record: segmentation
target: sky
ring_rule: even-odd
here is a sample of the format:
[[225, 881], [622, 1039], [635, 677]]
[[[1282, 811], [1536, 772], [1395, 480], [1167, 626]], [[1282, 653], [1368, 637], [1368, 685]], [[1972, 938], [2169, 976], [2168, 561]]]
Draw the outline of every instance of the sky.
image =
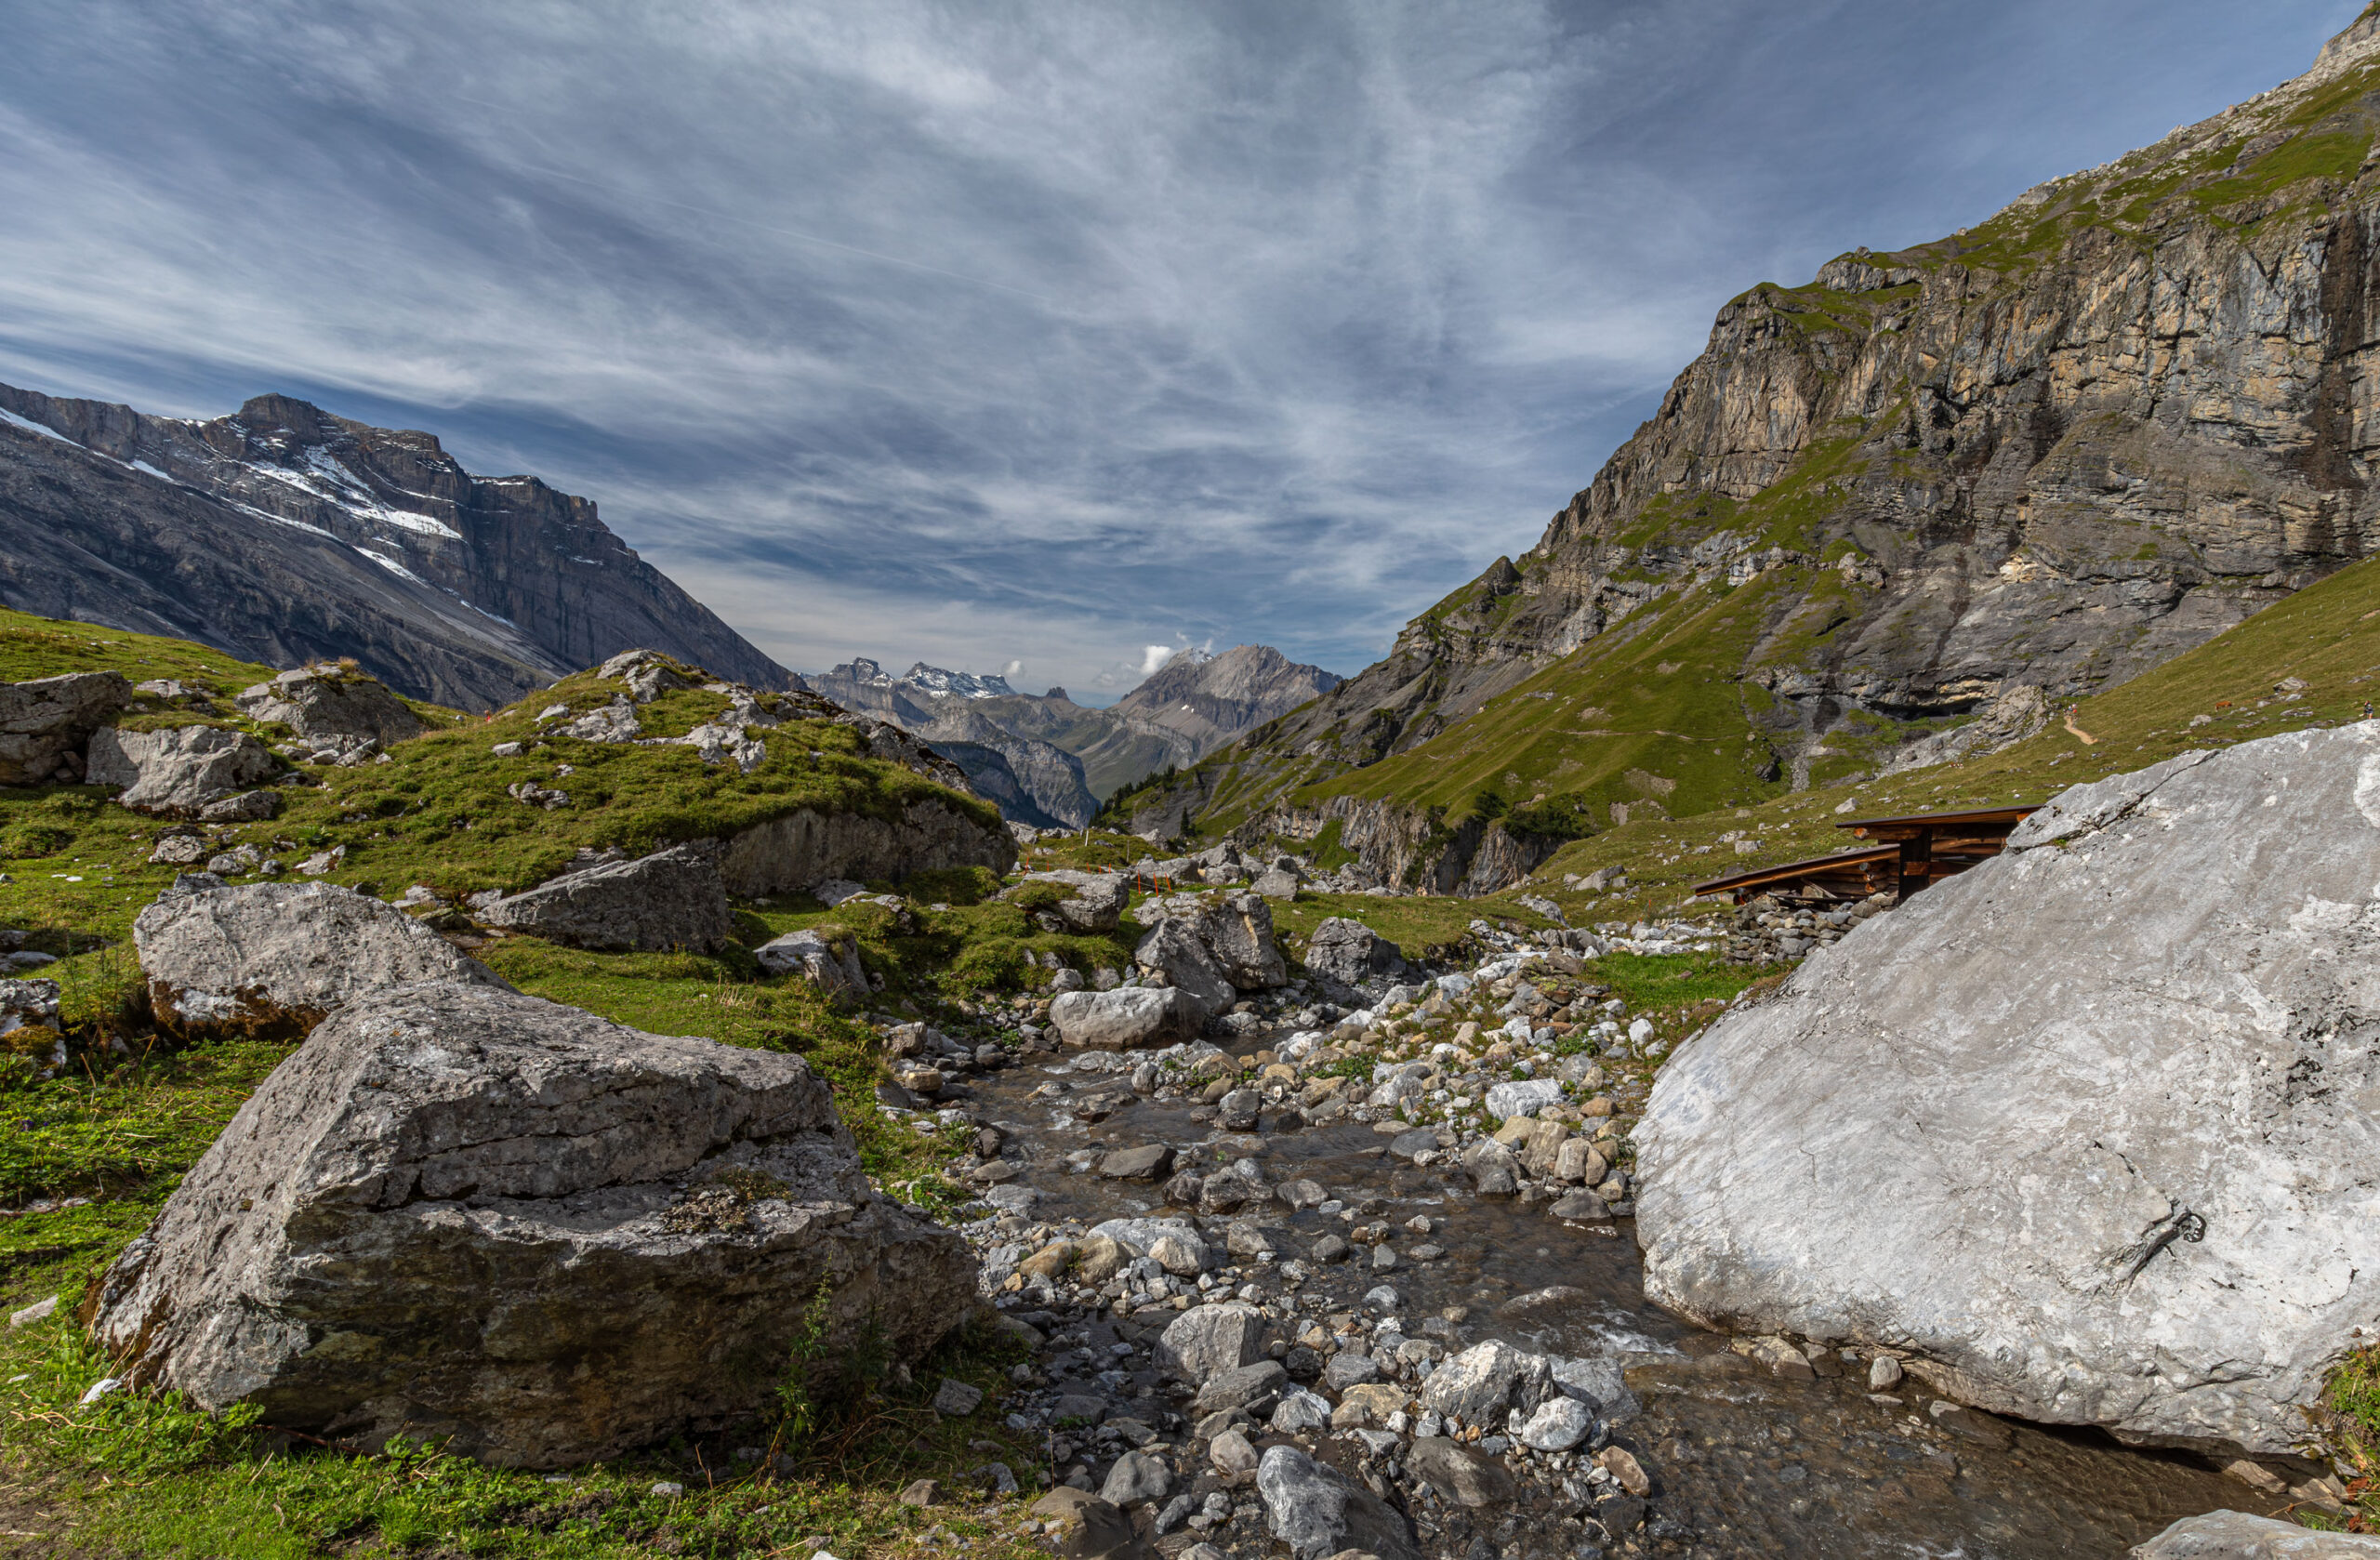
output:
[[2102, 162], [2299, 73], [2363, 0], [1615, 0], [1425, 2], [839, 0], [408, 0], [403, 4], [85, 0], [8, 7], [0, 87], [0, 381], [201, 417], [276, 390], [375, 424], [427, 429], [481, 474], [528, 472], [595, 499], [610, 526], [784, 665], [815, 670], [856, 655], [991, 672], [1105, 704], [1182, 646], [1263, 642], [1348, 675], [1382, 654], [1406, 619], [1540, 535], [1703, 346], [1716, 308], [1757, 282], [1802, 283], [1836, 253], [1922, 243], [1978, 221], [2038, 181]]

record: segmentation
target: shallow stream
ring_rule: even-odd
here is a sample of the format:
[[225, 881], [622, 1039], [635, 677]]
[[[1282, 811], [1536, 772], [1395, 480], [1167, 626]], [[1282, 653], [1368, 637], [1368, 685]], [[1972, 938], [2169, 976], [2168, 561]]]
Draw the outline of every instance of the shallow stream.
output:
[[[1509, 1198], [1479, 1198], [1457, 1164], [1421, 1168], [1389, 1154], [1387, 1135], [1360, 1121], [1276, 1131], [1269, 1110], [1255, 1133], [1226, 1133], [1191, 1118], [1192, 1102], [1141, 1099], [1120, 1075], [1078, 1072], [1064, 1056], [977, 1079], [972, 1114], [1010, 1134], [1002, 1156], [1039, 1196], [1032, 1223], [1095, 1222], [1164, 1210], [1160, 1186], [1107, 1180], [1067, 1162], [1078, 1151], [1170, 1144], [1183, 1167], [1205, 1170], [1252, 1157], [1269, 1185], [1309, 1177], [1354, 1217], [1269, 1203], [1261, 1216], [1287, 1254], [1303, 1256], [1324, 1235], [1388, 1223], [1395, 1265], [1377, 1270], [1360, 1246], [1344, 1261], [1319, 1263], [1298, 1293], [1328, 1295], [1329, 1310], [1361, 1314], [1376, 1285], [1393, 1286], [1408, 1336], [1431, 1332], [1455, 1350], [1496, 1336], [1537, 1352], [1619, 1358], [1644, 1409], [1615, 1434], [1654, 1481], [1645, 1526], [1603, 1551], [1704, 1556], [1960, 1556], [1971, 1560], [2117, 1556], [2177, 1518], [2222, 1507], [2268, 1513], [2279, 1507], [2193, 1454], [2128, 1450], [2105, 1436], [1972, 1416], [1966, 1433], [1944, 1428], [1926, 1413], [1931, 1395], [1911, 1377], [1881, 1400], [1868, 1391], [1867, 1360], [1819, 1359], [1815, 1380], [1783, 1377], [1644, 1301], [1633, 1223], [1574, 1225]], [[1528, 1510], [1469, 1512], [1448, 1530], [1423, 1529], [1422, 1553], [1485, 1556], [1594, 1553], [1542, 1488]], [[1203, 1539], [1237, 1553], [1266, 1553], [1264, 1544], [1218, 1529]], [[1082, 1121], [1075, 1109], [1086, 1092], [1108, 1109], [1101, 1120]], [[1241, 1055], [1272, 1042], [1254, 1035], [1229, 1043]], [[1074, 1091], [1055, 1099], [1033, 1093], [1055, 1079]], [[1434, 1221], [1426, 1236], [1406, 1228], [1416, 1214]], [[1410, 1249], [1427, 1244], [1445, 1254], [1417, 1261]]]

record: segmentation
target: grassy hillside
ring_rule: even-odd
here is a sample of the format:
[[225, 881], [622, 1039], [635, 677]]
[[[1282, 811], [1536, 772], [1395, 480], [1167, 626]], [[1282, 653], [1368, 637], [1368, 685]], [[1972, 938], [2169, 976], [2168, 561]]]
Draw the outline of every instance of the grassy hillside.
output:
[[[602, 1555], [764, 1553], [821, 1534], [845, 1553], [901, 1542], [938, 1522], [987, 1553], [1018, 1553], [1013, 1509], [991, 1522], [971, 1507], [919, 1513], [892, 1498], [912, 1477], [954, 1479], [995, 1455], [1029, 1468], [1036, 1452], [986, 1421], [945, 1421], [906, 1388], [879, 1382], [807, 1438], [787, 1428], [774, 1445], [803, 1471], [787, 1482], [694, 1464], [695, 1449], [670, 1446], [555, 1483], [413, 1450], [370, 1460], [319, 1454], [231, 1417], [214, 1421], [166, 1400], [117, 1397], [86, 1409], [74, 1400], [105, 1368], [64, 1315], [0, 1338], [0, 1524], [34, 1553], [310, 1556], [326, 1553]], [[75, 1058], [68, 1076], [37, 1084], [24, 1061], [0, 1054], [0, 1102], [13, 1129], [0, 1138], [0, 1310], [80, 1289], [142, 1226], [288, 1047], [247, 1041], [170, 1048], [141, 1025], [130, 923], [179, 870], [146, 861], [165, 824], [123, 811], [94, 787], [0, 787], [0, 923], [53, 956]], [[218, 851], [246, 844], [287, 864], [336, 844], [348, 853], [330, 879], [391, 895], [418, 881], [446, 895], [537, 881], [587, 845], [646, 849], [671, 839], [721, 832], [796, 806], [885, 812], [929, 794], [998, 826], [991, 809], [860, 753], [850, 729], [800, 719], [767, 734], [769, 760], [750, 775], [704, 767], [691, 749], [591, 744], [550, 735], [519, 757], [498, 757], [497, 743], [537, 743], [540, 710], [605, 704], [620, 688], [583, 674], [483, 720], [417, 706], [434, 729], [363, 768], [314, 768], [280, 819], [211, 831]], [[964, 1130], [873, 1108], [886, 1072], [872, 1025], [797, 981], [760, 978], [749, 947], [803, 925], [848, 929], [887, 987], [869, 1005], [889, 1017], [928, 1016], [960, 1030], [986, 1005], [1043, 1000], [1051, 952], [1084, 968], [1127, 960], [1133, 932], [1087, 938], [1039, 932], [985, 869], [914, 878], [907, 913], [857, 902], [831, 911], [800, 894], [737, 906], [738, 943], [717, 954], [591, 954], [521, 936], [468, 937], [475, 953], [522, 989], [649, 1030], [801, 1054], [833, 1084], [868, 1173], [908, 1201], [946, 1208], [966, 1195], [943, 1170], [970, 1143]], [[150, 702], [126, 719], [142, 725], [212, 721], [278, 740], [290, 734], [240, 718], [227, 695], [272, 674], [193, 644], [0, 613], [0, 678], [18, 680], [92, 668], [178, 680], [212, 696], [198, 711]], [[996, 1338], [966, 1336], [919, 1374], [929, 1384], [945, 1371], [996, 1391], [1011, 1356]], [[681, 690], [639, 709], [648, 735], [676, 734], [725, 706], [721, 696]], [[515, 801], [504, 787], [524, 778], [568, 791], [574, 805], [551, 812]], [[687, 1486], [683, 1498], [651, 1493], [661, 1479]]]
[[[2148, 766], [2184, 751], [2226, 746], [2279, 732], [2361, 720], [2380, 697], [2380, 558], [2350, 566], [2149, 673], [2075, 706], [2038, 734], [1997, 754], [1871, 781], [1836, 782], [1677, 819], [1641, 817], [1566, 847], [1534, 874], [1534, 885], [1579, 919], [1675, 912], [1692, 882], [1745, 868], [1848, 849], [1858, 843], [1834, 826], [1845, 817], [2042, 800], [2070, 785]], [[1613, 865], [1627, 866], [1633, 885], [1624, 894], [1585, 897], [1560, 886], [1562, 878]], [[1735, 849], [1739, 838], [1753, 841], [1749, 853]]]

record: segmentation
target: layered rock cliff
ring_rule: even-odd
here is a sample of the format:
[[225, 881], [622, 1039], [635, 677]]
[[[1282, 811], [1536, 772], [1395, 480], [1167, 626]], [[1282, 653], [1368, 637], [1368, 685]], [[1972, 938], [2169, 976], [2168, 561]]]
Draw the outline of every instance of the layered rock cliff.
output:
[[1899, 748], [1988, 710], [2043, 707], [2112, 686], [2199, 643], [2380, 544], [2371, 361], [2380, 292], [2380, 20], [2367, 13], [2302, 77], [2113, 163], [2038, 187], [1981, 225], [1911, 250], [1841, 256], [1804, 287], [1755, 286], [1721, 310], [1706, 350], [1675, 381], [1656, 412], [1518, 559], [1504, 560], [1408, 625], [1386, 660], [1209, 761], [1200, 825], [1254, 830], [1293, 826], [1333, 794], [1435, 811], [1441, 821], [1566, 802], [1600, 819], [1636, 805], [1686, 813], [1883, 764]]
[[253, 398], [236, 415], [204, 422], [152, 416], [120, 404], [58, 398], [0, 385], [0, 599], [19, 610], [200, 641], [250, 660], [287, 666], [320, 657], [351, 656], [403, 693], [465, 707], [487, 708], [628, 648], [651, 647], [756, 687], [787, 688], [790, 676], [642, 559], [602, 524], [591, 501], [555, 491], [533, 476], [482, 478], [466, 471], [430, 433], [371, 428], [280, 395]]

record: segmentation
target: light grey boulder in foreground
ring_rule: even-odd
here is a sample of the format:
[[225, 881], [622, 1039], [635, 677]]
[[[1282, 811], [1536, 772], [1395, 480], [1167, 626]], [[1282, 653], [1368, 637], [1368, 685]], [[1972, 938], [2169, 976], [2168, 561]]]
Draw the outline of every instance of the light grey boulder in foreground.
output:
[[1263, 1316], [1252, 1307], [1234, 1302], [1193, 1307], [1170, 1324], [1161, 1335], [1155, 1355], [1160, 1370], [1196, 1385], [1202, 1385], [1214, 1377], [1262, 1359]]
[[279, 761], [255, 737], [241, 732], [203, 724], [132, 733], [106, 726], [93, 734], [87, 746], [86, 783], [120, 788], [116, 801], [131, 810], [168, 816], [193, 817], [209, 802], [268, 779], [280, 769]]
[[1168, 1044], [1197, 1037], [1205, 1015], [1186, 991], [1172, 987], [1133, 987], [1103, 992], [1073, 991], [1061, 993], [1051, 1000], [1050, 1016], [1064, 1044], [1090, 1049], [1117, 1051]]
[[336, 885], [315, 883], [209, 887], [165, 895], [142, 911], [134, 923], [135, 944], [153, 1011], [162, 1025], [179, 1035], [217, 1034], [294, 1039], [306, 1034], [331, 1012], [370, 991], [429, 980], [473, 983], [511, 989], [491, 972], [397, 907]]
[[2183, 1519], [2127, 1553], [2132, 1560], [2380, 1560], [2380, 1538], [2311, 1530], [2294, 1523], [2226, 1510]]
[[434, 1439], [497, 1464], [547, 1469], [606, 1458], [676, 1433], [704, 1434], [767, 1407], [776, 1370], [802, 1329], [809, 1296], [828, 1291], [828, 1352], [849, 1348], [873, 1324], [898, 1357], [929, 1347], [972, 1308], [975, 1266], [959, 1236], [915, 1218], [871, 1190], [825, 1085], [799, 1057], [641, 1033], [561, 1005], [490, 987], [432, 983], [379, 993], [343, 1008], [269, 1077], [174, 1193], [155, 1222], [91, 1288], [81, 1313], [95, 1340], [136, 1382], [179, 1390], [207, 1410], [253, 1402], [269, 1423], [374, 1448], [396, 1434]]
[[734, 927], [726, 892], [709, 849], [701, 844], [681, 844], [632, 860], [586, 867], [484, 906], [478, 915], [483, 924], [528, 932], [553, 942], [602, 951], [714, 950], [730, 940]]
[[73, 783], [84, 777], [82, 750], [94, 733], [130, 701], [133, 687], [115, 672], [85, 672], [0, 685], [0, 784]]
[[1907, 1350], [1909, 1369], [1950, 1396], [2021, 1419], [2099, 1425], [2132, 1440], [2280, 1453], [2300, 1442], [2326, 1375], [2380, 1313], [2380, 1196], [2373, 1173], [2380, 1149], [2380, 723], [2267, 738], [2069, 790], [2017, 828], [2004, 853], [1816, 952], [1774, 997], [1729, 1013], [1666, 1064], [1637, 1134], [1647, 1297], [1710, 1326]]
[[370, 738], [384, 746], [419, 736], [424, 729], [421, 721], [378, 681], [367, 675], [324, 665], [294, 669], [245, 689], [233, 699], [239, 709], [256, 721], [287, 724], [302, 738]]

